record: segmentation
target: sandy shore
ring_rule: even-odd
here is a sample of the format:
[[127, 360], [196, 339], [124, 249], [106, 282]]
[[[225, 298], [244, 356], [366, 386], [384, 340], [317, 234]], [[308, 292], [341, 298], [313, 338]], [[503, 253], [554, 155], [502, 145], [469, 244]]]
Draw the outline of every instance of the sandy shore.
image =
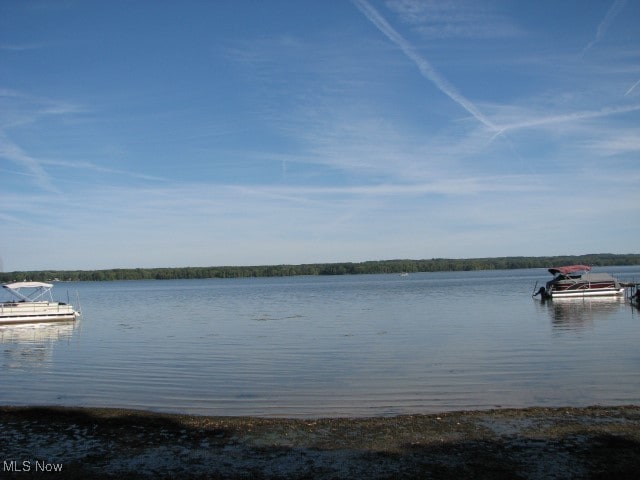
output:
[[636, 479], [640, 470], [640, 406], [613, 407], [513, 409], [367, 418], [295, 419], [270, 419], [246, 417], [214, 417], [160, 414], [140, 411], [85, 408], [0, 407], [0, 478], [94, 478], [291, 479], [475, 478], [486, 479]]

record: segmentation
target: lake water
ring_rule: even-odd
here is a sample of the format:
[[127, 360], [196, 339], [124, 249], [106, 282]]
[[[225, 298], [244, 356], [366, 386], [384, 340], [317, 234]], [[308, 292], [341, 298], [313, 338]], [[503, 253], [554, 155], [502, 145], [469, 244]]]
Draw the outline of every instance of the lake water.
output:
[[[84, 316], [74, 324], [0, 327], [0, 404], [32, 405], [106, 406], [213, 415], [246, 415], [303, 417], [388, 415], [502, 407], [640, 404], [640, 311], [621, 300], [568, 300], [545, 302], [531, 298], [535, 282], [552, 278], [543, 268], [522, 270], [353, 276], [61, 283], [54, 288], [56, 298], [66, 301], [68, 290], [73, 304], [77, 290]], [[616, 275], [620, 280], [640, 281], [640, 267], [595, 268]]]

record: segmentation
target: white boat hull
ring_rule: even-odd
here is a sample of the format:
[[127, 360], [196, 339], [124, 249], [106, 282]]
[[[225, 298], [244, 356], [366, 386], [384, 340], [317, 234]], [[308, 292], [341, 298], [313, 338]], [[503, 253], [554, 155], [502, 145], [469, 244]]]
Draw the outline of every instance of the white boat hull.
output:
[[47, 322], [65, 321], [74, 320], [80, 315], [75, 311], [71, 305], [55, 302], [8, 302], [0, 304], [0, 324]]
[[614, 296], [620, 296], [624, 295], [625, 289], [623, 288], [611, 288], [609, 289], [585, 289], [581, 290], [561, 291], [554, 291], [552, 290], [549, 294], [551, 298], [576, 298], [591, 297]]

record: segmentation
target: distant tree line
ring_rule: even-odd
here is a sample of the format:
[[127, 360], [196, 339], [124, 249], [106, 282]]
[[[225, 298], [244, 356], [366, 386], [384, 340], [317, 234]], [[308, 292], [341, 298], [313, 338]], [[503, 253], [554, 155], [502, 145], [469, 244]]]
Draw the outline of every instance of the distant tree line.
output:
[[0, 272], [0, 283], [24, 280], [39, 281], [63, 280], [68, 281], [102, 281], [154, 279], [158, 280], [175, 279], [228, 278], [259, 277], [274, 277], [308, 275], [336, 275], [459, 271], [492, 270], [538, 268], [575, 264], [583, 264], [594, 266], [640, 265], [640, 254], [590, 254], [575, 256], [521, 257], [505, 257], [458, 259], [437, 258], [418, 260], [393, 260], [371, 261], [356, 263], [326, 263], [291, 265], [251, 266], [184, 267], [176, 268], [146, 268], [60, 271], [56, 270], [30, 271]]

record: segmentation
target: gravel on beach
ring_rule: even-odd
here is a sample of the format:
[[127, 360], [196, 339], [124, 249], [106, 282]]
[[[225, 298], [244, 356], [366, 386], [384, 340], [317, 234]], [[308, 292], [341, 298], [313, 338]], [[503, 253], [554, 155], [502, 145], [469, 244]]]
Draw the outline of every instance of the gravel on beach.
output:
[[498, 479], [636, 479], [640, 474], [640, 406], [598, 407], [580, 408], [544, 408], [502, 409], [388, 417], [301, 419], [244, 417], [213, 417], [103, 408], [44, 407], [0, 407], [0, 478], [131, 479], [348, 479], [457, 478]]

